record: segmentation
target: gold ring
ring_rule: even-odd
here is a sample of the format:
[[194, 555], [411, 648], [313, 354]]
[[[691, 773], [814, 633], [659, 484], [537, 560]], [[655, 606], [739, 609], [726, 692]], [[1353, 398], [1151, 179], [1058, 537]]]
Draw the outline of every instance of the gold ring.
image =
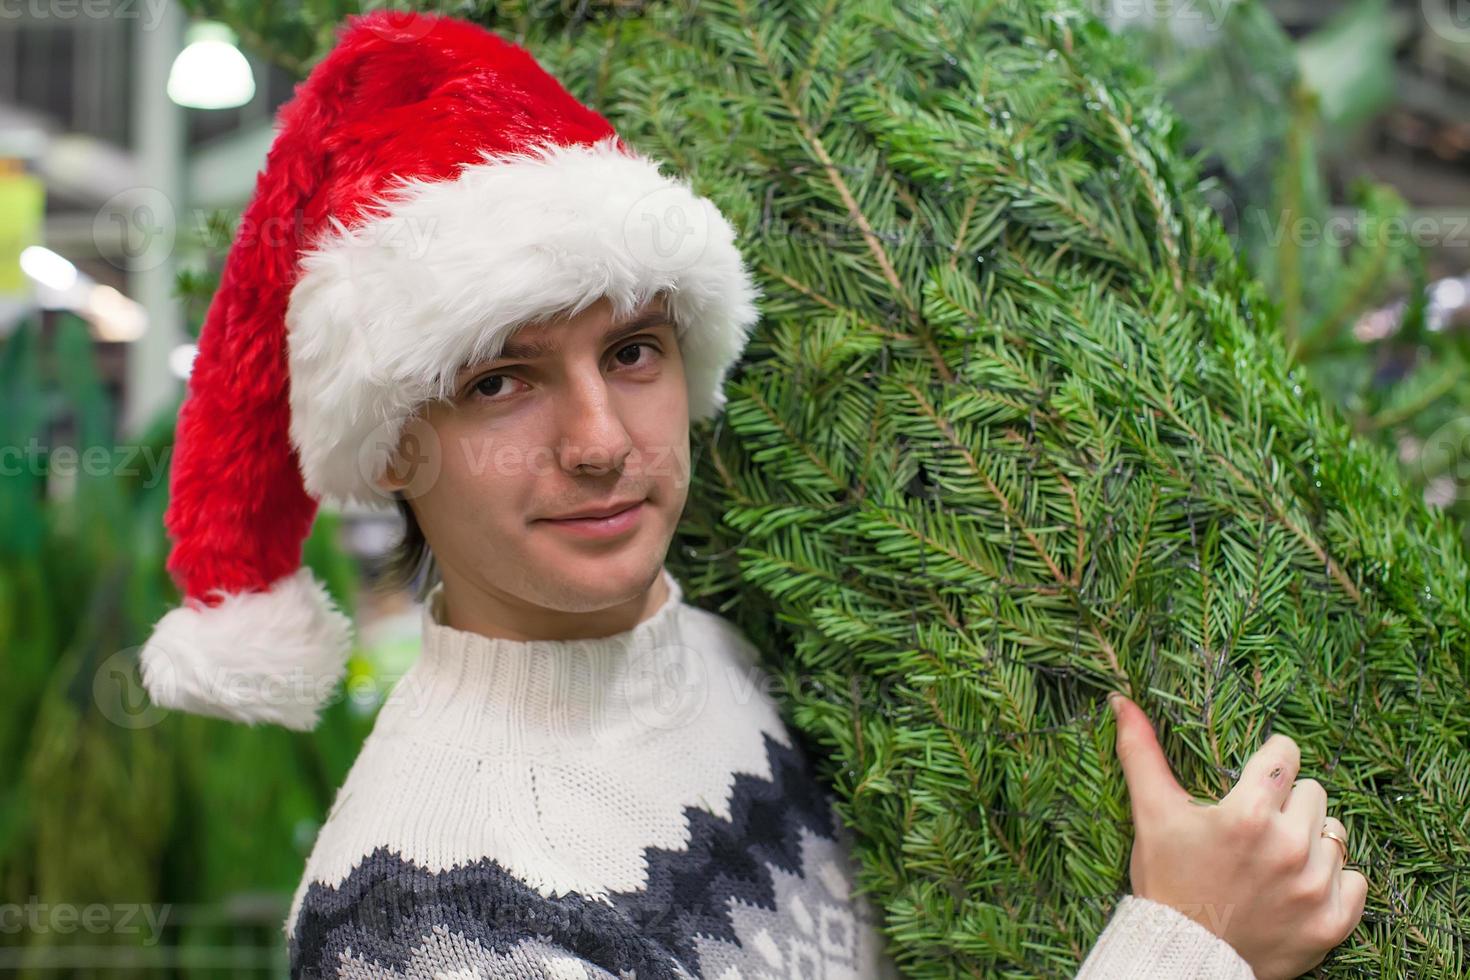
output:
[[1345, 866], [1348, 862], [1348, 848], [1345, 839], [1331, 831], [1325, 825], [1321, 831], [1321, 836], [1333, 840], [1338, 846], [1342, 853], [1342, 865]]

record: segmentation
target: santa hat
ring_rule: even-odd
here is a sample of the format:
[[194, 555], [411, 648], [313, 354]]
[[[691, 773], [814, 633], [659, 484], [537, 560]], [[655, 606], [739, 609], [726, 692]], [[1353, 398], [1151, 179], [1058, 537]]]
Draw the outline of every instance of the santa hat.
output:
[[143, 683], [155, 704], [196, 713], [310, 731], [345, 673], [352, 626], [300, 559], [320, 501], [392, 506], [373, 482], [384, 472], [404, 424], [425, 401], [447, 395], [461, 366], [498, 355], [502, 342], [521, 325], [608, 299], [619, 318], [630, 316], [657, 292], [666, 292], [687, 376], [691, 421], [710, 419], [724, 407], [723, 383], [757, 319], [757, 292], [737, 251], [732, 228], [712, 203], [623, 143], [607, 120], [576, 100], [523, 49], [470, 22], [384, 10], [347, 19], [333, 48], [279, 113], [279, 131], [245, 210], [202, 330], [177, 428], [165, 522], [174, 544], [167, 566], [185, 599], [161, 618], [140, 654]]

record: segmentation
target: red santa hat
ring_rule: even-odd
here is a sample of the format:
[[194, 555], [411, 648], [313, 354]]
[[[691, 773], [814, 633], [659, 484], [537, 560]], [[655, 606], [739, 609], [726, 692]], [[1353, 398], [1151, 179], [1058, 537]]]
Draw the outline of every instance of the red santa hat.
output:
[[608, 121], [576, 100], [523, 49], [476, 25], [445, 17], [384, 11], [348, 18], [337, 43], [278, 114], [279, 130], [239, 227], [201, 333], [178, 424], [165, 522], [173, 543], [167, 566], [185, 599], [159, 621], [140, 655], [143, 683], [155, 704], [186, 711], [310, 731], [343, 677], [352, 640], [351, 625], [300, 559], [320, 501], [391, 507], [374, 482], [385, 470], [404, 424], [425, 401], [449, 395], [456, 371], [468, 363], [497, 356], [503, 341], [521, 325], [607, 298], [618, 317], [629, 317], [657, 292], [666, 291], [684, 362], [692, 422], [716, 416], [724, 405], [723, 383], [757, 319], [757, 291], [740, 257], [731, 226], [710, 201], [622, 142]]

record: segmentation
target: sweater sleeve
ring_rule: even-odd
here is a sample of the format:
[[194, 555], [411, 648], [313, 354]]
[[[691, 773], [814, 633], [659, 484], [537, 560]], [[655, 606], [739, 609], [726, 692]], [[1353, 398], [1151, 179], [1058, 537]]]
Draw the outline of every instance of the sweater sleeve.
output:
[[1098, 939], [1077, 975], [1078, 980], [1207, 980], [1256, 980], [1251, 967], [1226, 941], [1171, 907], [1134, 895], [1125, 895], [1118, 905], [1111, 920]]

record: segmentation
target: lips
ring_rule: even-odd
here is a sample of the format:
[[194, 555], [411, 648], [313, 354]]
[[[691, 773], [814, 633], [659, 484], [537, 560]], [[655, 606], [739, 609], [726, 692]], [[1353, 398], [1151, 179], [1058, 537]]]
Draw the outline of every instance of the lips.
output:
[[597, 507], [550, 518], [544, 518], [544, 520], [564, 521], [569, 520], [589, 520], [609, 517], [627, 510], [643, 502], [639, 499]]
[[645, 501], [639, 501], [609, 516], [577, 518], [545, 519], [538, 522], [545, 525], [548, 532], [580, 539], [605, 543], [625, 539], [643, 525], [646, 508]]

